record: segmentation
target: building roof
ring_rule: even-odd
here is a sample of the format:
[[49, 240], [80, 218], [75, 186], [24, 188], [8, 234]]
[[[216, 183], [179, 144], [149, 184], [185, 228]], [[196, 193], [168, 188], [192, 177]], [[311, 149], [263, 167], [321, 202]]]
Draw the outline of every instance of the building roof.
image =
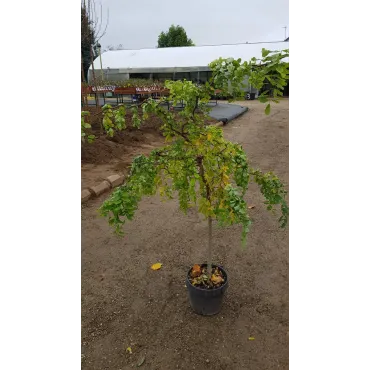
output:
[[[210, 70], [208, 66], [210, 62], [221, 57], [225, 58], [232, 57], [236, 59], [240, 58], [244, 61], [249, 61], [252, 57], [261, 58], [262, 47], [269, 50], [283, 50], [289, 48], [289, 42], [271, 42], [269, 43], [251, 43], [227, 45], [198, 46], [190, 47], [155, 48], [149, 49], [127, 50], [116, 50], [104, 52], [101, 56], [103, 69], [117, 69], [122, 73], [144, 73], [194, 71], [205, 71]], [[94, 60], [94, 69], [101, 69], [99, 57]]]

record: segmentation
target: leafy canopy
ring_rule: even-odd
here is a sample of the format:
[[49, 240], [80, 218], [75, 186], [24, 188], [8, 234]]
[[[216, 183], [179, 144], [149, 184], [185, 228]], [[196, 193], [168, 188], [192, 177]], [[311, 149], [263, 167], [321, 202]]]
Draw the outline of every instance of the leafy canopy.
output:
[[84, 142], [85, 142], [86, 136], [87, 138], [89, 143], [92, 143], [95, 139], [95, 135], [94, 135], [91, 133], [89, 133], [90, 128], [91, 130], [91, 125], [87, 122], [85, 121], [85, 117], [89, 115], [91, 113], [87, 111], [82, 111], [81, 114], [81, 141]]
[[247, 82], [257, 89], [261, 89], [266, 84], [271, 85], [270, 96], [268, 96], [268, 90], [259, 95], [258, 100], [262, 103], [268, 103], [265, 108], [265, 113], [269, 115], [270, 109], [270, 102], [278, 103], [279, 98], [283, 96], [283, 91], [289, 79], [289, 63], [285, 61], [289, 56], [289, 50], [287, 49], [280, 52], [262, 49], [262, 59], [253, 58], [248, 62], [246, 61], [242, 63], [241, 59], [226, 58], [220, 58], [214, 61], [210, 64], [213, 74], [213, 85], [222, 90], [224, 94], [235, 98], [244, 96], [243, 88], [247, 87]]
[[[105, 134], [109, 137], [113, 137], [116, 131], [122, 131], [126, 129], [126, 116], [127, 110], [124, 105], [120, 105], [114, 109], [110, 104], [105, 104], [102, 108], [103, 118], [102, 123], [102, 127]], [[84, 143], [87, 136], [88, 144], [94, 142], [96, 138], [92, 133], [91, 129], [91, 125], [85, 121], [85, 117], [91, 114], [87, 111], [81, 111], [81, 139]], [[128, 107], [132, 114], [132, 123], [133, 127], [138, 128], [140, 127], [141, 121], [139, 117], [138, 110], [137, 106]]]
[[167, 32], [161, 32], [158, 38], [158, 48], [172, 47], [191, 46], [195, 46], [193, 42], [189, 37], [188, 39], [186, 32], [184, 28], [178, 25], [177, 26], [173, 25], [172, 24]]
[[[274, 75], [270, 80], [274, 90], [271, 97], [264, 97], [260, 100], [269, 104], [270, 100], [278, 102], [280, 91], [287, 79], [286, 69], [281, 60], [287, 56], [287, 51], [282, 53], [267, 52], [256, 69], [256, 60], [245, 63], [231, 59], [220, 59], [210, 64], [215, 76], [211, 83], [200, 87], [189, 81], [166, 81], [166, 86], [170, 91], [170, 97], [157, 100], [149, 99], [142, 104], [142, 116], [139, 120], [146, 120], [149, 114], [154, 114], [160, 117], [163, 123], [161, 129], [169, 145], [152, 151], [149, 156], [141, 155], [134, 159], [129, 176], [125, 184], [115, 190], [100, 208], [101, 214], [107, 218], [118, 234], [122, 234], [122, 227], [127, 220], [132, 220], [142, 197], [158, 194], [165, 199], [178, 198], [180, 209], [186, 213], [190, 207], [197, 207], [198, 211], [206, 217], [216, 220], [221, 226], [240, 224], [242, 228], [242, 239], [244, 243], [251, 223], [245, 198], [250, 181], [255, 181], [265, 199], [265, 203], [268, 210], [275, 212], [276, 205], [280, 208], [280, 227], [286, 226], [288, 219], [288, 207], [286, 201], [286, 192], [280, 180], [271, 172], [263, 173], [258, 169], [252, 168], [241, 145], [226, 140], [223, 136], [223, 129], [207, 125], [206, 120], [209, 109], [207, 103], [216, 88], [230, 93], [234, 96], [238, 96], [246, 76], [258, 87], [264, 79]], [[162, 106], [166, 98], [175, 106], [182, 100], [186, 108], [177, 113]], [[271, 108], [266, 109], [268, 115]]]

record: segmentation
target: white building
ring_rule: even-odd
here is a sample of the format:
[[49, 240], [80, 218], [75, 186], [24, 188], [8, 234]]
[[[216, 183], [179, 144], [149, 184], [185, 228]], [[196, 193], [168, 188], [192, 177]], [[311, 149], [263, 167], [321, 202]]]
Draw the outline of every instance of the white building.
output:
[[[281, 42], [259, 43], [252, 43], [228, 45], [184, 47], [160, 48], [129, 50], [116, 50], [104, 52], [101, 56], [101, 66], [99, 57], [94, 60], [94, 65], [95, 73], [97, 77], [103, 74], [105, 80], [112, 81], [125, 80], [129, 78], [149, 78], [157, 80], [177, 79], [184, 79], [203, 82], [209, 79], [211, 75], [210, 69], [208, 66], [212, 61], [221, 57], [226, 58], [232, 57], [236, 59], [240, 58], [244, 61], [249, 61], [252, 57], [261, 58], [261, 54], [262, 48], [281, 51], [289, 48], [289, 41]], [[92, 66], [89, 67], [88, 80], [92, 81]]]

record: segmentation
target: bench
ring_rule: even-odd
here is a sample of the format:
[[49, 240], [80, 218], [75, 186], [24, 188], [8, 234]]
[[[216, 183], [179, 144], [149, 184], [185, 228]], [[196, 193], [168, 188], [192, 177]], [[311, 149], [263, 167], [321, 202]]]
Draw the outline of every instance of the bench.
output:
[[135, 87], [128, 87], [124, 88], [120, 87], [116, 87], [113, 92], [117, 99], [117, 106], [119, 103], [124, 103], [123, 97], [125, 96], [130, 98], [130, 102], [132, 103], [136, 102], [136, 100], [137, 92]]

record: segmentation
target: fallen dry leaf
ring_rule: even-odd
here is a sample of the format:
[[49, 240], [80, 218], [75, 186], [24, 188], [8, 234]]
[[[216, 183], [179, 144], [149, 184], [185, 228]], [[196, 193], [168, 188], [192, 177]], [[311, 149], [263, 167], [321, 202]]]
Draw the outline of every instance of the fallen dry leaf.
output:
[[213, 274], [211, 278], [211, 280], [214, 284], [218, 284], [222, 282], [223, 282], [223, 278], [221, 276], [217, 276]]
[[255, 208], [255, 205], [252, 205], [248, 206], [248, 209], [251, 209]]
[[125, 350], [130, 354], [132, 354], [132, 350], [131, 347], [129, 347]]
[[153, 270], [157, 270], [161, 268], [162, 267], [162, 263], [156, 263], [152, 265], [151, 268]]
[[201, 268], [200, 265], [196, 264], [195, 264], [192, 269], [191, 273], [191, 277], [196, 277], [200, 276], [201, 272]]

